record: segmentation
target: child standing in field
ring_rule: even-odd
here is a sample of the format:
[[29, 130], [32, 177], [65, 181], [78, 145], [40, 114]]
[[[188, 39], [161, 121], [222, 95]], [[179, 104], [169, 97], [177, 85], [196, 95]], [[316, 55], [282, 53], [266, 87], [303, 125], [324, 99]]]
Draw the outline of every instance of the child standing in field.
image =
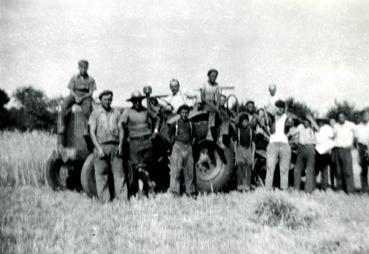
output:
[[96, 88], [96, 84], [94, 79], [87, 73], [89, 65], [88, 61], [83, 60], [78, 61], [79, 73], [73, 76], [69, 82], [68, 87], [70, 90], [70, 95], [65, 98], [62, 106], [61, 119], [61, 127], [59, 132], [63, 134], [65, 133], [66, 123], [66, 117], [68, 114], [68, 112], [73, 105], [76, 104], [80, 105], [83, 113], [86, 117], [88, 119], [92, 111], [92, 95]]
[[187, 195], [195, 195], [194, 172], [194, 163], [192, 149], [192, 145], [194, 137], [194, 133], [192, 124], [188, 118], [190, 108], [186, 105], [182, 105], [177, 112], [180, 116], [180, 119], [170, 127], [169, 132], [169, 136], [174, 142], [172, 153], [170, 159], [170, 191], [175, 195], [180, 195], [180, 174], [183, 169], [184, 180], [185, 182], [185, 191]]
[[236, 130], [237, 136], [235, 142], [235, 162], [237, 166], [237, 191], [249, 191], [251, 188], [251, 173], [253, 161], [253, 143], [255, 140], [255, 136], [253, 131], [249, 125], [249, 119], [247, 114], [242, 114], [239, 119], [239, 121]]

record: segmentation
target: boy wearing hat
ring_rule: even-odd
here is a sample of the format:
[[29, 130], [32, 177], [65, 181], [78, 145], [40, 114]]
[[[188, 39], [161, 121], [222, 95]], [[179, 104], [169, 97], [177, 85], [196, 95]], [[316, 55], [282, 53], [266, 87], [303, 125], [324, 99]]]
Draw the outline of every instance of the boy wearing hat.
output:
[[177, 112], [180, 116], [179, 120], [169, 128], [168, 134], [170, 138], [174, 143], [171, 154], [170, 159], [170, 171], [171, 169], [170, 178], [170, 191], [175, 195], [180, 195], [180, 174], [183, 169], [184, 180], [185, 184], [185, 191], [187, 195], [195, 195], [194, 170], [194, 163], [192, 150], [192, 146], [194, 139], [194, 130], [192, 124], [188, 118], [189, 113], [190, 109], [188, 105], [182, 105]]
[[251, 188], [251, 175], [253, 160], [253, 143], [255, 139], [254, 131], [252, 129], [249, 125], [249, 117], [246, 113], [239, 116], [239, 121], [236, 128], [237, 136], [235, 140], [235, 162], [237, 166], [237, 191], [249, 191]]
[[150, 162], [152, 157], [152, 143], [151, 139], [153, 134], [152, 131], [152, 123], [155, 122], [154, 136], [158, 133], [158, 129], [159, 121], [156, 120], [156, 116], [142, 105], [142, 101], [145, 97], [138, 91], [134, 91], [131, 96], [127, 101], [132, 102], [132, 107], [125, 110], [121, 116], [120, 120], [120, 124], [124, 129], [125, 138], [129, 141], [129, 159], [134, 172], [138, 172], [138, 177], [143, 180], [144, 187], [144, 192], [147, 192], [154, 187], [155, 183], [151, 181], [148, 168]]
[[90, 133], [91, 139], [94, 145], [94, 163], [96, 184], [98, 199], [103, 202], [111, 201], [112, 196], [109, 190], [108, 171], [112, 172], [114, 182], [115, 198], [126, 200], [127, 198], [127, 192], [125, 186], [125, 178], [122, 161], [122, 147], [119, 142], [120, 138], [123, 134], [123, 130], [119, 126], [120, 111], [111, 107], [113, 95], [112, 91], [106, 90], [99, 95], [101, 105], [95, 108], [89, 119]]
[[69, 82], [68, 87], [70, 90], [70, 95], [65, 98], [62, 106], [61, 115], [61, 127], [59, 131], [61, 133], [65, 133], [66, 123], [66, 117], [69, 111], [73, 104], [77, 104], [81, 105], [82, 112], [86, 117], [88, 119], [91, 113], [92, 109], [92, 95], [96, 88], [96, 84], [94, 79], [87, 73], [89, 65], [88, 61], [84, 60], [80, 60], [78, 63], [79, 73], [73, 76]]

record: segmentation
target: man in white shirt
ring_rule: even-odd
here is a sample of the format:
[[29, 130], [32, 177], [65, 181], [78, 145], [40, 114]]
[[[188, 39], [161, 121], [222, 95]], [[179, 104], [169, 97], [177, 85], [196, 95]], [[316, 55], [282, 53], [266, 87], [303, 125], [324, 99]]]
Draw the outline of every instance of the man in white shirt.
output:
[[[316, 140], [316, 144], [315, 148], [316, 152], [315, 157], [315, 173], [317, 174], [321, 173], [321, 186], [324, 191], [328, 188], [328, 166], [331, 165], [331, 151], [334, 146], [333, 136], [334, 137], [333, 129], [328, 123], [328, 119], [322, 118], [317, 118], [317, 122], [319, 129], [315, 134]], [[333, 185], [332, 181], [330, 185]]]
[[192, 106], [192, 102], [188, 99], [192, 96], [190, 96], [185, 93], [181, 91], [179, 81], [176, 79], [172, 79], [169, 84], [170, 89], [172, 93], [172, 94], [167, 97], [162, 99], [163, 102], [164, 100], [164, 105], [163, 105], [166, 110], [173, 112], [177, 112], [180, 106], [185, 105]]
[[277, 92], [277, 88], [276, 84], [270, 84], [269, 87], [269, 92], [266, 103], [267, 110], [270, 112], [274, 112], [277, 110], [275, 106], [276, 101], [281, 100], [283, 100], [282, 96], [278, 93]]
[[356, 127], [355, 136], [357, 141], [357, 145], [360, 162], [361, 172], [361, 183], [363, 193], [368, 191], [368, 181], [367, 177], [368, 173], [369, 158], [368, 156], [369, 134], [369, 112], [367, 111], [362, 111], [361, 114], [361, 121]]
[[353, 168], [351, 150], [354, 140], [355, 124], [351, 122], [346, 120], [346, 116], [344, 112], [339, 112], [337, 122], [334, 126], [334, 136], [335, 148], [334, 150], [335, 154], [336, 170], [337, 190], [344, 190], [348, 193], [354, 193]]
[[300, 190], [301, 186], [301, 175], [303, 171], [306, 171], [306, 181], [304, 191], [310, 193], [315, 189], [315, 175], [314, 171], [315, 165], [315, 147], [316, 141], [314, 131], [314, 129], [318, 129], [317, 125], [309, 114], [306, 118], [302, 119], [302, 123], [297, 127], [295, 131], [299, 135], [298, 144], [298, 150], [296, 163], [294, 171], [294, 186], [296, 190]]
[[274, 104], [277, 109], [274, 116], [275, 119], [271, 127], [271, 134], [268, 147], [267, 148], [267, 173], [265, 182], [265, 186], [267, 190], [271, 190], [273, 186], [273, 182], [275, 167], [279, 162], [280, 174], [280, 186], [282, 190], [286, 190], [288, 187], [288, 179], [291, 157], [291, 149], [289, 145], [288, 140], [286, 133], [288, 132], [288, 126], [286, 126], [288, 117], [286, 110], [286, 104], [283, 100], [279, 100]]

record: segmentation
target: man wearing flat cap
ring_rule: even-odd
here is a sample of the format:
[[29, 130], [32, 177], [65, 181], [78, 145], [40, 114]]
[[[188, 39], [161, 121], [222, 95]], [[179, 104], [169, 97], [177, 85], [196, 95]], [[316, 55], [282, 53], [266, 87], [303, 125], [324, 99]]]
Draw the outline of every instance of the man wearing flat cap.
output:
[[[124, 129], [124, 136], [129, 142], [129, 161], [135, 175], [143, 181], [143, 189], [146, 195], [148, 191], [154, 187], [155, 183], [151, 181], [150, 174], [150, 169], [148, 166], [152, 158], [152, 143], [151, 139], [153, 135], [155, 136], [158, 132], [159, 122], [156, 115], [147, 109], [142, 105], [142, 101], [145, 97], [138, 91], [134, 91], [128, 101], [132, 103], [132, 107], [125, 110], [121, 116], [120, 120], [120, 124]], [[152, 125], [155, 123], [154, 134], [152, 132]]]
[[66, 124], [68, 112], [72, 105], [76, 104], [81, 105], [82, 112], [86, 117], [88, 119], [91, 113], [92, 109], [92, 94], [96, 89], [96, 85], [95, 80], [87, 73], [89, 65], [88, 61], [84, 60], [80, 60], [78, 63], [79, 73], [73, 76], [70, 80], [68, 87], [70, 90], [70, 95], [65, 98], [62, 106], [61, 119], [61, 126], [58, 133], [65, 134]]
[[192, 150], [192, 146], [194, 138], [194, 129], [192, 124], [188, 118], [190, 107], [184, 104], [178, 108], [177, 112], [180, 116], [180, 118], [176, 123], [172, 124], [168, 132], [168, 136], [174, 143], [172, 151], [170, 158], [170, 191], [175, 195], [180, 195], [180, 179], [181, 171], [183, 170], [184, 179], [185, 185], [185, 191], [187, 195], [195, 195], [194, 170], [194, 163]]
[[99, 95], [99, 99], [102, 105], [96, 107], [92, 113], [89, 120], [90, 132], [91, 139], [94, 145], [94, 161], [96, 184], [98, 197], [103, 203], [111, 200], [113, 196], [110, 192], [108, 184], [109, 184], [108, 177], [110, 171], [113, 175], [115, 195], [117, 199], [127, 200], [127, 190], [125, 186], [125, 178], [122, 161], [122, 145], [119, 138], [123, 136], [123, 129], [119, 127], [120, 111], [111, 107], [113, 92], [106, 90]]

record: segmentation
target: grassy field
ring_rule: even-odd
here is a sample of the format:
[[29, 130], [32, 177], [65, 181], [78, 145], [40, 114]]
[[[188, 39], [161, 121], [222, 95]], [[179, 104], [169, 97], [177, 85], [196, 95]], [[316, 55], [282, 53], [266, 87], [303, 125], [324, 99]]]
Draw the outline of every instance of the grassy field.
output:
[[325, 193], [317, 191], [311, 195], [295, 192], [265, 192], [262, 188], [250, 193], [241, 194], [234, 192], [226, 194], [200, 196], [197, 200], [189, 198], [174, 198], [167, 194], [161, 194], [149, 199], [133, 200], [128, 203], [117, 201], [103, 205], [81, 193], [67, 191], [55, 193], [46, 186], [43, 172], [47, 159], [55, 145], [55, 137], [42, 133], [13, 133], [5, 132], [0, 134], [0, 253], [369, 253], [369, 195], [347, 195], [329, 191]]

